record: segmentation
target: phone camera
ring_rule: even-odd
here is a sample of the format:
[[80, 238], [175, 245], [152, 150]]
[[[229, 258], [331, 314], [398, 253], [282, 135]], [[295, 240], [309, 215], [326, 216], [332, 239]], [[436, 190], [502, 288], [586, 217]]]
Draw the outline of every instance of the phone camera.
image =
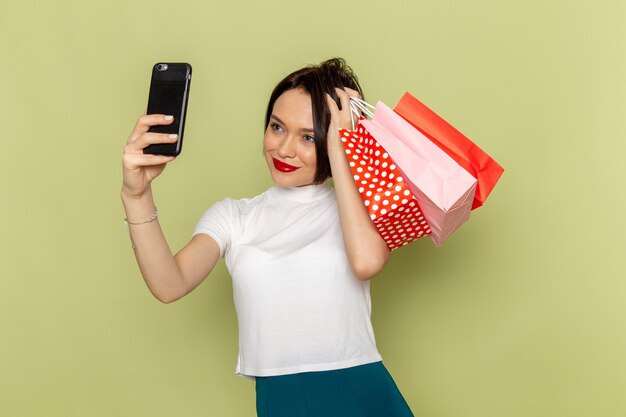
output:
[[157, 64], [156, 69], [159, 71], [163, 71], [167, 70], [168, 66], [167, 64]]

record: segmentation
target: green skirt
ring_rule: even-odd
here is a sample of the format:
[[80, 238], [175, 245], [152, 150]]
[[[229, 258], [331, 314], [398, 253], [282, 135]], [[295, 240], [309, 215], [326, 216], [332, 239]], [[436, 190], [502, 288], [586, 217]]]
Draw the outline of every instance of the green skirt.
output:
[[388, 371], [381, 361], [342, 369], [264, 377], [256, 377], [256, 404], [258, 417], [412, 417], [414, 416]]

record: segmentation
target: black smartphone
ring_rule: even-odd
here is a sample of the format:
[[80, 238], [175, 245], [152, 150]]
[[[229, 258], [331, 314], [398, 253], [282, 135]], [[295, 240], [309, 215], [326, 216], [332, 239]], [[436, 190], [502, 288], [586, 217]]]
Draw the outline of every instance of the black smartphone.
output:
[[156, 114], [173, 115], [174, 119], [170, 125], [159, 125], [151, 126], [148, 131], [153, 132], [170, 134], [174, 133], [178, 135], [176, 143], [158, 144], [152, 144], [143, 149], [143, 154], [156, 154], [172, 156], [178, 156], [182, 149], [183, 138], [192, 71], [191, 65], [187, 63], [158, 63], [153, 66], [147, 110], [147, 114]]

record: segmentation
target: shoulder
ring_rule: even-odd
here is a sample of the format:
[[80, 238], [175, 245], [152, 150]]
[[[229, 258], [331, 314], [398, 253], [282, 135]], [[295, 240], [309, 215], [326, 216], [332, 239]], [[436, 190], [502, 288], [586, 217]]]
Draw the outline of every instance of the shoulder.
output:
[[235, 199], [233, 198], [225, 198], [214, 203], [207, 208], [200, 217], [193, 234], [205, 233], [216, 237], [216, 241], [227, 241], [232, 232], [238, 230], [245, 221], [249, 213], [253, 213], [258, 205], [263, 203], [265, 192], [255, 197]]
[[237, 216], [240, 215], [244, 215], [248, 213], [256, 207], [261, 206], [267, 201], [269, 189], [255, 197], [233, 198], [228, 197], [218, 201], [211, 205], [206, 211], [219, 211]]

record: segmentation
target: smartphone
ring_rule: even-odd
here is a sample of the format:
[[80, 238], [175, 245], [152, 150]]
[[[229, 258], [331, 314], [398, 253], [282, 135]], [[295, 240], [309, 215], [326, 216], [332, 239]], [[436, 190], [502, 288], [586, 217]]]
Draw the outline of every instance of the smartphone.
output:
[[155, 154], [173, 156], [179, 155], [182, 150], [183, 137], [192, 72], [192, 66], [187, 63], [158, 63], [153, 66], [147, 110], [147, 114], [155, 114], [174, 115], [174, 121], [168, 125], [159, 125], [151, 126], [147, 131], [152, 132], [171, 134], [178, 134], [178, 139], [175, 143], [159, 144], [152, 144], [143, 149], [143, 154]]

